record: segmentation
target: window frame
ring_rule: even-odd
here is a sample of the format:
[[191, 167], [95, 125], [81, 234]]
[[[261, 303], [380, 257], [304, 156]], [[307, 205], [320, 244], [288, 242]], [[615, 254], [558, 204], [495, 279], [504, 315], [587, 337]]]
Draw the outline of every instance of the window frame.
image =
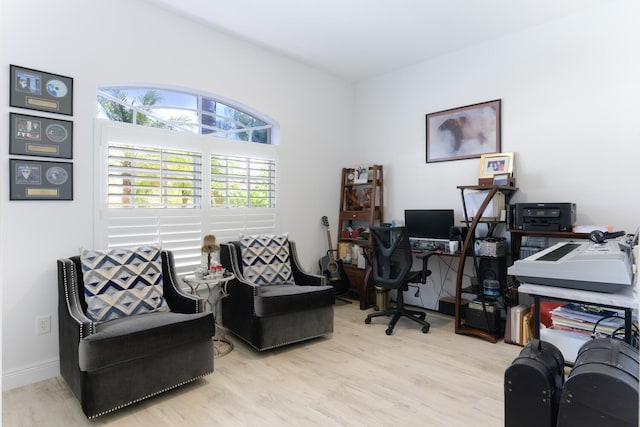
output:
[[[167, 86], [160, 87], [147, 84], [110, 84], [98, 86], [97, 91], [97, 97], [104, 97], [110, 101], [124, 105], [120, 99], [105, 91], [109, 90], [134, 91], [147, 91], [172, 92], [178, 95], [190, 96], [195, 97], [197, 107], [193, 108], [168, 103], [149, 106], [133, 105], [132, 101], [125, 106], [132, 111], [132, 123], [137, 124], [137, 114], [143, 114], [158, 122], [163, 123], [169, 129], [208, 136], [215, 136], [236, 141], [244, 141], [241, 139], [225, 137], [224, 135], [229, 135], [245, 133], [249, 133], [251, 138], [245, 141], [259, 144], [274, 145], [274, 132], [277, 126], [274, 120], [267, 116], [227, 98], [217, 95], [202, 93], [187, 89]], [[228, 107], [254, 120], [264, 123], [257, 126], [243, 127], [243, 123], [228, 116], [208, 111], [203, 109], [203, 104], [205, 100]], [[156, 114], [152, 110], [164, 110], [162, 109], [180, 110], [191, 114], [195, 114], [198, 118], [197, 123], [183, 123], [166, 120]], [[241, 127], [240, 129], [223, 129], [203, 123], [204, 116], [218, 118], [231, 122]], [[267, 129], [266, 142], [252, 141], [253, 132]], [[100, 119], [101, 105], [97, 101], [98, 117]]]

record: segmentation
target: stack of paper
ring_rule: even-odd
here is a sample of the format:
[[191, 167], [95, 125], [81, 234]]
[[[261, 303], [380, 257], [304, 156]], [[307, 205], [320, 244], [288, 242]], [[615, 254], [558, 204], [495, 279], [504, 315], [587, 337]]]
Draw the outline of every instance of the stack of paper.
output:
[[579, 304], [571, 303], [556, 308], [551, 311], [551, 317], [554, 329], [570, 331], [577, 333], [591, 335], [593, 332], [610, 336], [615, 333], [621, 336], [624, 330], [624, 312], [620, 310], [606, 309]]
[[[486, 221], [495, 221], [504, 220], [505, 210], [505, 200], [504, 193], [497, 192], [487, 206], [482, 215], [482, 219]], [[488, 194], [488, 191], [479, 191], [475, 192], [471, 191], [464, 194], [464, 200], [468, 216], [472, 218], [476, 216], [481, 206]]]

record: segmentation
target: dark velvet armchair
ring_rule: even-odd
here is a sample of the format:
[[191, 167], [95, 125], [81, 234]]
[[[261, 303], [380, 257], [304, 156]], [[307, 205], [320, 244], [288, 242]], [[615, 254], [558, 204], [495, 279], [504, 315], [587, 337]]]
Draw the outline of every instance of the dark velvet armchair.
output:
[[333, 305], [335, 300], [333, 287], [324, 284], [325, 277], [304, 272], [298, 260], [294, 242], [285, 242], [289, 249], [291, 270], [293, 281], [286, 283], [256, 284], [247, 279], [242, 260], [242, 250], [239, 241], [221, 244], [221, 262], [224, 268], [236, 275], [234, 279], [227, 284], [227, 296], [222, 299], [222, 315], [223, 325], [235, 335], [248, 343], [256, 349], [261, 351], [333, 333], [334, 316]]
[[203, 300], [183, 292], [176, 276], [172, 252], [162, 250], [160, 254], [162, 265], [162, 287], [168, 310], [133, 315], [105, 321], [94, 321], [87, 316], [87, 305], [84, 289], [85, 285], [79, 256], [58, 260], [59, 320], [59, 349], [61, 374], [80, 403], [83, 411], [91, 419], [189, 382], [213, 372], [213, 348], [211, 339], [215, 332], [214, 320], [212, 312], [203, 312]]

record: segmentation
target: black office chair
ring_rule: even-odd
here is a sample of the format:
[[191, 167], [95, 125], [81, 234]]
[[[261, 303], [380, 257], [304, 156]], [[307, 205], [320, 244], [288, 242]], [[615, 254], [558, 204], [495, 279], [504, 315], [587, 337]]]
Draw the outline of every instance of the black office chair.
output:
[[436, 252], [424, 252], [417, 255], [422, 261], [422, 269], [417, 271], [411, 271], [413, 260], [408, 232], [406, 227], [370, 227], [372, 246], [372, 252], [371, 256], [373, 280], [376, 285], [388, 290], [397, 289], [396, 306], [386, 310], [369, 314], [365, 320], [365, 324], [370, 324], [372, 318], [376, 317], [393, 315], [386, 331], [386, 335], [391, 335], [396, 324], [400, 317], [406, 317], [422, 325], [422, 333], [428, 333], [430, 325], [425, 319], [426, 315], [424, 312], [405, 309], [403, 292], [408, 290], [408, 282], [414, 283], [418, 282], [425, 283], [427, 278], [432, 272], [427, 268], [428, 258]]

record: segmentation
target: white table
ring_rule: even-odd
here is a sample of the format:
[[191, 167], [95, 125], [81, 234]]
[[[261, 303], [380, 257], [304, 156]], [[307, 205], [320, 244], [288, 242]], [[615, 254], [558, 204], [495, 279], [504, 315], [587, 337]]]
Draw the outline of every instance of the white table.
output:
[[228, 295], [226, 289], [228, 282], [234, 279], [235, 275], [229, 274], [219, 277], [208, 275], [202, 278], [198, 278], [192, 273], [181, 278], [189, 287], [190, 294], [199, 295], [199, 291], [203, 286], [207, 288], [207, 293], [204, 304], [205, 308], [213, 312], [216, 323], [216, 334], [214, 337], [214, 357], [220, 357], [230, 353], [233, 349], [233, 343], [225, 338], [225, 328], [218, 319], [222, 313], [218, 306], [221, 299]]
[[636, 286], [627, 286], [622, 288], [619, 292], [608, 293], [582, 290], [535, 284], [523, 283], [518, 287], [518, 292], [531, 295], [534, 299], [534, 337], [540, 339], [540, 298], [570, 301], [618, 309], [623, 309], [625, 314], [625, 341], [630, 344], [632, 339], [632, 316], [633, 310], [638, 310], [638, 296]]

